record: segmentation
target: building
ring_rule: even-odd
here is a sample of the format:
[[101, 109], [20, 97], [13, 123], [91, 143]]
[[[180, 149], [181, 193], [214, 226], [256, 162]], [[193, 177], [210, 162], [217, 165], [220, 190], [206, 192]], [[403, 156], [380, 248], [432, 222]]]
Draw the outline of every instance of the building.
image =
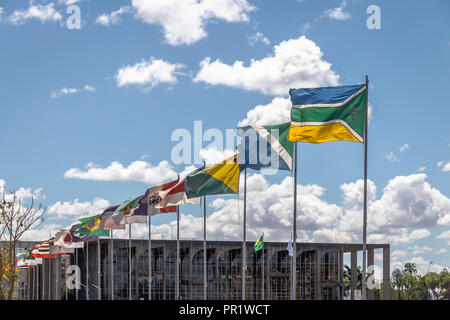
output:
[[[148, 240], [134, 240], [114, 239], [112, 245], [110, 239], [102, 239], [97, 242], [86, 243], [85, 248], [76, 250], [75, 254], [61, 256], [56, 259], [43, 259], [44, 263], [37, 268], [28, 270], [28, 278], [22, 282], [28, 287], [20, 289], [31, 299], [65, 299], [92, 300], [103, 299], [126, 300], [130, 298], [134, 300], [148, 299], [149, 285], [149, 269]], [[306, 300], [338, 300], [344, 298], [344, 254], [351, 254], [351, 294], [355, 294], [357, 277], [356, 268], [358, 251], [362, 250], [362, 244], [306, 243], [297, 243], [297, 299]], [[288, 244], [277, 242], [264, 242], [264, 249], [254, 253], [253, 243], [248, 242], [247, 250], [246, 299], [289, 300], [290, 296], [291, 259], [286, 248]], [[242, 243], [227, 241], [207, 241], [207, 282], [206, 291], [208, 300], [231, 300], [242, 299]], [[177, 242], [173, 240], [151, 240], [152, 249], [151, 262], [152, 267], [151, 300], [164, 300], [176, 299], [176, 270]], [[180, 242], [180, 299], [199, 300], [203, 299], [203, 241], [184, 241]], [[374, 264], [374, 250], [382, 248], [383, 266], [383, 299], [390, 299], [390, 244], [368, 244], [368, 265]], [[65, 279], [65, 269], [70, 265], [78, 265], [80, 289], [66, 290]], [[368, 290], [368, 299], [374, 299], [374, 290]], [[129, 269], [129, 254], [131, 258], [131, 273]], [[112, 266], [111, 253], [114, 252]]]

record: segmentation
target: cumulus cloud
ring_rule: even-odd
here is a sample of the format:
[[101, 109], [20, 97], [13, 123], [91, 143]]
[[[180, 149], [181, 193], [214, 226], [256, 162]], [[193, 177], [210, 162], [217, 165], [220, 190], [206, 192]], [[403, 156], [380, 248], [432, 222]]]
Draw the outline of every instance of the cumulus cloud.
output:
[[178, 82], [176, 75], [180, 73], [177, 71], [185, 66], [177, 63], [173, 64], [165, 61], [161, 59], [151, 58], [147, 61], [143, 60], [140, 62], [135, 64], [120, 68], [116, 74], [115, 77], [118, 87], [130, 85], [149, 86], [150, 88], [162, 83], [170, 84], [174, 84]]
[[79, 199], [75, 199], [74, 201], [64, 202], [59, 201], [55, 203], [48, 208], [48, 214], [56, 218], [67, 218], [74, 219], [79, 218], [85, 215], [87, 216], [99, 214], [106, 208], [110, 205], [109, 201], [101, 198], [96, 198], [91, 201], [80, 202]]
[[48, 21], [52, 21], [54, 22], [62, 20], [62, 15], [54, 8], [54, 4], [50, 3], [44, 6], [40, 4], [35, 5], [32, 0], [30, 3], [30, 7], [26, 10], [16, 10], [8, 17], [8, 21], [13, 24], [16, 25], [24, 24], [27, 20], [31, 20], [33, 19], [41, 21], [42, 24]]
[[2, 17], [4, 9], [1, 7], [0, 8], [0, 22], [2, 19]]
[[205, 161], [207, 166], [213, 165], [222, 161], [236, 154], [236, 151], [228, 149], [220, 150], [218, 150], [215, 146], [211, 146], [213, 147], [204, 148], [199, 151], [200, 157]]
[[36, 188], [38, 189], [20, 187], [19, 189], [7, 189], [6, 185], [6, 181], [2, 179], [0, 179], [0, 196], [5, 196], [5, 200], [8, 201], [12, 201], [15, 195], [16, 199], [17, 200], [22, 202], [32, 198], [34, 199], [38, 199], [45, 198], [45, 197], [46, 196], [42, 195], [43, 188]]
[[236, 61], [231, 65], [226, 64], [218, 59], [212, 62], [210, 57], [205, 58], [200, 64], [200, 70], [194, 78], [195, 82], [203, 82], [213, 85], [223, 85], [231, 87], [239, 88], [250, 91], [259, 91], [266, 94], [277, 95], [287, 95], [290, 88], [307, 87], [318, 87], [330, 85], [337, 85], [339, 77], [331, 68], [331, 64], [322, 59], [323, 55], [320, 48], [311, 40], [307, 39], [304, 35], [296, 39], [291, 39], [274, 46], [272, 55], [259, 60], [252, 59], [249, 66], [244, 66], [243, 61]]
[[447, 243], [450, 247], [450, 230], [448, 231], [443, 232], [436, 237], [438, 239], [448, 240], [447, 241]]
[[159, 24], [163, 29], [166, 42], [173, 46], [194, 43], [207, 36], [205, 29], [205, 25], [208, 21], [218, 19], [224, 20], [229, 23], [234, 22], [245, 22], [249, 21], [248, 13], [256, 9], [245, 0], [171, 0], [159, 1], [133, 0], [132, 5], [136, 11], [136, 18], [148, 24]]
[[95, 23], [105, 26], [117, 25], [121, 23], [121, 16], [124, 14], [132, 12], [131, 7], [127, 6], [121, 6], [119, 9], [108, 14], [105, 13], [98, 16]]
[[115, 161], [105, 168], [101, 168], [91, 163], [89, 167], [84, 171], [78, 168], [72, 168], [66, 171], [64, 175], [65, 178], [70, 178], [88, 180], [113, 181], [134, 181], [143, 182], [152, 185], [158, 185], [169, 179], [177, 179], [177, 174], [169, 163], [168, 161], [161, 161], [157, 166], [153, 166], [149, 163], [145, 161], [133, 161], [128, 167], [124, 167], [121, 163]]
[[86, 91], [91, 92], [95, 92], [96, 90], [96, 88], [92, 86], [89, 85], [85, 85], [83, 89]]
[[253, 125], [262, 125], [279, 124], [287, 122], [290, 122], [290, 115], [292, 104], [290, 100], [291, 99], [279, 97], [274, 97], [271, 102], [265, 105], [258, 105], [249, 111], [247, 113], [246, 117], [238, 123], [238, 127]]
[[439, 169], [440, 167], [443, 172], [447, 172], [450, 171], [450, 161], [439, 161], [437, 164], [437, 166]]
[[54, 236], [57, 229], [62, 227], [61, 225], [57, 224], [42, 224], [42, 225], [35, 229], [26, 231], [21, 238], [21, 241], [42, 241], [47, 240]]

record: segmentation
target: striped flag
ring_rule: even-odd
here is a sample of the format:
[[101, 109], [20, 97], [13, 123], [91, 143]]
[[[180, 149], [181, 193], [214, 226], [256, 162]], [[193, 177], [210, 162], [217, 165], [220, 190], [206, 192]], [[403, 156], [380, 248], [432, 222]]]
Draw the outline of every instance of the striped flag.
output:
[[363, 143], [365, 112], [365, 108], [367, 96], [367, 87], [363, 84], [357, 85], [304, 89], [292, 89], [289, 91], [292, 104], [291, 115], [291, 126], [289, 131], [288, 140], [296, 142], [321, 143], [326, 142], [343, 140]]
[[100, 217], [101, 223], [100, 221], [99, 229], [116, 230], [121, 230], [125, 229], [125, 224], [117, 224], [113, 218], [112, 216], [119, 206], [120, 205], [114, 205], [116, 206], [111, 206], [104, 210]]
[[160, 201], [153, 207], [158, 208], [166, 208], [171, 206], [175, 206], [185, 204], [201, 204], [201, 197], [192, 198], [188, 198], [185, 192], [185, 180], [182, 180], [169, 189], [159, 191], [158, 194]]

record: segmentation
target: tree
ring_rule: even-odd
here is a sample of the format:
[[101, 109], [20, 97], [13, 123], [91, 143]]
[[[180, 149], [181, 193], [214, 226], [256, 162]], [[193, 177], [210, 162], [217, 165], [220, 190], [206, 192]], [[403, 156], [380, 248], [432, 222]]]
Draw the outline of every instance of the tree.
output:
[[40, 203], [35, 207], [34, 197], [27, 201], [28, 198], [14, 191], [8, 194], [3, 187], [2, 196], [0, 203], [0, 240], [3, 242], [0, 249], [0, 300], [7, 299], [11, 301], [17, 278], [16, 265], [16, 247], [18, 242], [25, 232], [35, 229], [44, 221], [43, 216], [46, 210]]
[[404, 277], [402, 271], [397, 268], [392, 272], [391, 279], [391, 283], [394, 288], [397, 288], [398, 296], [398, 300], [401, 300], [401, 293], [402, 289], [404, 286]]

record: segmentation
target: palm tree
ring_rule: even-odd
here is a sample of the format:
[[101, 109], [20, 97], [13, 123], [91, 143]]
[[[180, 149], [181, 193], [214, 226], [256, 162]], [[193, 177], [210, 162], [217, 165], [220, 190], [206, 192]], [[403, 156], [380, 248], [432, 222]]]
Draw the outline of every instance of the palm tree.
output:
[[395, 289], [396, 288], [397, 288], [398, 296], [398, 300], [401, 300], [401, 291], [404, 284], [404, 277], [402, 272], [400, 269], [396, 268], [392, 273], [391, 278], [391, 282]]
[[415, 275], [417, 272], [417, 267], [415, 263], [413, 263], [407, 262], [409, 263], [405, 263], [403, 272], [405, 272], [409, 274], [410, 275]]

